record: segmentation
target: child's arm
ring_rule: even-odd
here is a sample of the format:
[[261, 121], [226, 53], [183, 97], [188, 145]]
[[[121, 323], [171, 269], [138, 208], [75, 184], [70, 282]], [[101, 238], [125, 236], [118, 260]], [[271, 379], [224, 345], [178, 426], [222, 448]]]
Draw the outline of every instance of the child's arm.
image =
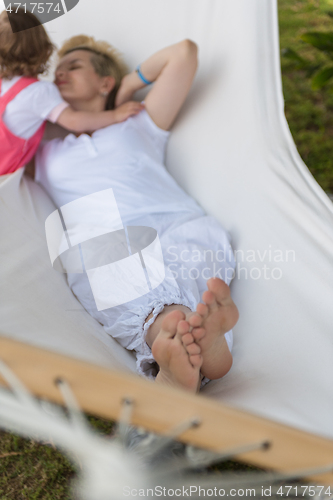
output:
[[130, 101], [113, 110], [98, 112], [94, 112], [76, 111], [70, 106], [64, 109], [58, 118], [56, 123], [68, 130], [79, 133], [90, 131], [94, 131], [107, 126], [124, 121], [131, 116], [138, 114], [144, 107], [144, 105], [138, 102]]

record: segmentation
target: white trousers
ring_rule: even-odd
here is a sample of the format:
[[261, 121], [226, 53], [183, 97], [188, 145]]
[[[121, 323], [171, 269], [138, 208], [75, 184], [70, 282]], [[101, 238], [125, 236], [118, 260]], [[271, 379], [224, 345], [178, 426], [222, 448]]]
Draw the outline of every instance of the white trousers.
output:
[[[125, 349], [136, 351], [137, 361], [137, 369], [140, 374], [152, 378], [156, 375], [156, 364], [150, 349], [145, 341], [147, 330], [166, 305], [176, 304], [183, 305], [194, 311], [201, 300], [203, 292], [207, 289], [206, 281], [212, 277], [219, 277], [229, 285], [234, 273], [235, 265], [234, 257], [230, 243], [229, 235], [214, 217], [185, 214], [181, 216], [177, 214], [157, 214], [143, 220], [131, 221], [131, 225], [151, 227], [157, 230], [162, 249], [166, 274], [164, 281], [156, 288], [134, 300], [102, 311], [98, 311], [86, 274], [68, 274], [68, 282], [73, 292], [84, 307], [96, 320], [102, 324], [108, 334], [118, 341]], [[232, 350], [232, 330], [225, 335], [229, 349]], [[146, 324], [145, 321], [151, 312], [153, 316]]]

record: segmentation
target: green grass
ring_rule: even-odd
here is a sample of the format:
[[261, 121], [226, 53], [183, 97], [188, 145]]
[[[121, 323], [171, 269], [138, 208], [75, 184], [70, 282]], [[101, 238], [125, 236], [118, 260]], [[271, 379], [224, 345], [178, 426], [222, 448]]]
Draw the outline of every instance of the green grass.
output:
[[[50, 443], [42, 444], [0, 431], [0, 500], [71, 500], [70, 483], [75, 476], [75, 470], [70, 461]], [[237, 462], [229, 461], [209, 468], [210, 472], [233, 471], [256, 471], [261, 469]], [[114, 429], [114, 423], [108, 420], [88, 416], [89, 422], [96, 431], [105, 435], [110, 435]]]
[[[9, 433], [0, 432], [0, 500], [70, 500], [70, 481], [75, 475], [74, 468], [69, 460], [51, 444], [43, 445], [31, 440], [24, 439]], [[97, 432], [108, 436], [112, 431], [114, 424], [110, 421], [89, 416], [89, 422]]]
[[74, 470], [69, 462], [62, 454], [51, 446], [42, 445], [32, 441], [26, 440], [8, 433], [0, 432], [0, 499], [3, 500], [62, 500], [69, 499], [69, 480], [74, 476]]
[[[333, 192], [333, 94], [329, 89], [313, 92], [309, 81], [302, 72], [294, 70], [291, 64], [282, 58], [283, 85], [286, 115], [291, 131], [300, 154], [314, 176], [323, 189]], [[0, 431], [0, 500], [66, 500], [70, 498], [69, 486], [70, 480], [76, 473], [67, 459], [50, 445], [43, 445]], [[333, 20], [324, 12], [333, 8], [333, 0], [279, 0], [280, 34], [280, 43], [281, 49], [289, 47], [297, 51], [303, 56], [315, 61], [322, 56], [309, 46], [300, 40], [300, 35], [308, 30], [333, 31]], [[110, 421], [89, 417], [90, 422], [100, 433], [109, 434], [113, 425]], [[233, 462], [228, 462], [218, 467], [218, 470], [253, 470], [256, 468]], [[4, 456], [9, 453], [18, 453], [15, 455]]]
[[[285, 100], [285, 111], [291, 132], [299, 152], [304, 161], [317, 181], [325, 191], [333, 192], [333, 94], [331, 88], [327, 87], [319, 91], [312, 91], [310, 80], [306, 78], [305, 72], [295, 70], [292, 63], [282, 57], [282, 72], [283, 88]], [[333, 19], [326, 14], [327, 10], [333, 10], [333, 0], [297, 0], [279, 0], [280, 44], [281, 50], [288, 47], [297, 51], [302, 56], [314, 62], [327, 59], [319, 52], [299, 39], [302, 33], [309, 31], [333, 31]]]

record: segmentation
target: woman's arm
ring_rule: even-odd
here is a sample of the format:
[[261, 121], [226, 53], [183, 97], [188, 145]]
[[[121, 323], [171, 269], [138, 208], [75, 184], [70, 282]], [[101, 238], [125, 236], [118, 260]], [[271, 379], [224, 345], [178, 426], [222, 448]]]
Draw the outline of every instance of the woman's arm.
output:
[[[165, 130], [169, 130], [184, 102], [191, 87], [197, 68], [197, 45], [192, 41], [187, 39], [159, 51], [141, 64], [141, 72], [147, 80], [156, 82], [145, 98], [145, 107], [148, 113], [156, 125]], [[135, 71], [133, 72], [125, 76], [116, 97], [116, 107], [131, 99], [134, 92], [146, 86]]]

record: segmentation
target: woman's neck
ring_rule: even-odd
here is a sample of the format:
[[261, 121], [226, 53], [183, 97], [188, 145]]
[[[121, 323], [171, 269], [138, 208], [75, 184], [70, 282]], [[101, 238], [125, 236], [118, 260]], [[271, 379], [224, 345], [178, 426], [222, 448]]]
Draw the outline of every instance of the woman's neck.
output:
[[97, 98], [92, 100], [86, 101], [72, 99], [67, 101], [75, 111], [96, 112], [100, 112], [105, 111], [105, 107], [106, 103], [104, 97], [100, 97], [98, 96]]

